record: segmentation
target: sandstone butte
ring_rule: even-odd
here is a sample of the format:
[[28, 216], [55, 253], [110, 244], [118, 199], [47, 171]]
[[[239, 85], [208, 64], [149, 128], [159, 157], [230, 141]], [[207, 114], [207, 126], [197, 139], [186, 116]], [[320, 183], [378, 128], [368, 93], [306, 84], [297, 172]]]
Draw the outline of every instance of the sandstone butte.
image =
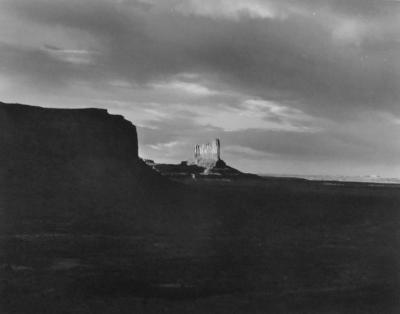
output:
[[220, 155], [221, 147], [220, 140], [217, 138], [210, 143], [202, 144], [196, 144], [194, 150], [194, 164], [207, 169], [213, 168], [217, 168], [226, 167], [225, 163], [221, 160]]

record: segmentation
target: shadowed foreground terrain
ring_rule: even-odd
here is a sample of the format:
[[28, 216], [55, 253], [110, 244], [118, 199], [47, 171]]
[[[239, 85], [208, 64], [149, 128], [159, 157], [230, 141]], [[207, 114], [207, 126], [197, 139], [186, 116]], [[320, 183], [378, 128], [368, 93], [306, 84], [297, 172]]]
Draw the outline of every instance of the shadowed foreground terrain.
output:
[[136, 128], [123, 118], [97, 109], [75, 110], [46, 109], [0, 103], [0, 255], [0, 313], [305, 313], [399, 313], [400, 274], [399, 231], [400, 186], [394, 185], [346, 183], [248, 177], [236, 180], [183, 180], [171, 181], [146, 166], [137, 156]]

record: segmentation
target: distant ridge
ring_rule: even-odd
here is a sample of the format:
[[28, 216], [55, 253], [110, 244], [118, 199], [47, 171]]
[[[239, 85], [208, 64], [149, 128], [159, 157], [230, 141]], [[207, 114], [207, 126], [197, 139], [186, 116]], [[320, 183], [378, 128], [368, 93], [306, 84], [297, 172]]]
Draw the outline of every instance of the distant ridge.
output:
[[389, 178], [371, 175], [359, 176], [354, 176], [332, 175], [308, 175], [286, 174], [259, 174], [260, 176], [267, 177], [295, 178], [308, 180], [313, 181], [330, 181], [345, 182], [366, 183], [389, 184], [400, 184], [400, 178]]

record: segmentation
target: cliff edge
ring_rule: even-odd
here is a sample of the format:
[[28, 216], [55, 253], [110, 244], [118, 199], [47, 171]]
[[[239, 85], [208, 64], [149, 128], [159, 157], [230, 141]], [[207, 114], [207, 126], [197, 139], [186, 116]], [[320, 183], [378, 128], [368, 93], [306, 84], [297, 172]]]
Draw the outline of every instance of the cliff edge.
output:
[[138, 147], [136, 127], [119, 115], [109, 115], [107, 110], [90, 108], [84, 109], [60, 109], [36, 107], [24, 105], [0, 103], [0, 144], [2, 161], [24, 157], [25, 161], [38, 162], [42, 159], [69, 162], [81, 157], [97, 159], [103, 157], [119, 159], [125, 159], [131, 161], [138, 161]]
[[[45, 225], [50, 225], [59, 231], [68, 225], [83, 229], [97, 228], [114, 220], [113, 228], [120, 227], [124, 224], [124, 218], [152, 206], [150, 199], [152, 194], [165, 189], [170, 183], [149, 167], [138, 156], [138, 144], [136, 127], [120, 115], [112, 115], [102, 109], [59, 109], [36, 107], [17, 104], [0, 103], [0, 217], [3, 231], [9, 229], [20, 229], [26, 221], [38, 221], [32, 225], [40, 229]], [[63, 222], [58, 225], [55, 221]]]

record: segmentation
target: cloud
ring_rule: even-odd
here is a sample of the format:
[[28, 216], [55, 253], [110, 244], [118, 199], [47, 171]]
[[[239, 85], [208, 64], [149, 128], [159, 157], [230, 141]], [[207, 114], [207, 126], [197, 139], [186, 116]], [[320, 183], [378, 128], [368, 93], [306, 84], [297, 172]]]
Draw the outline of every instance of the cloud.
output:
[[93, 58], [92, 57], [95, 52], [87, 50], [81, 49], [63, 49], [49, 45], [44, 45], [44, 49], [50, 53], [53, 56], [63, 61], [75, 64], [89, 64], [93, 62]]
[[242, 16], [246, 16], [252, 18], [274, 18], [280, 15], [278, 11], [273, 5], [273, 4], [267, 1], [249, 0], [242, 1], [234, 0], [190, 0], [186, 1], [179, 1], [175, 6], [175, 10], [176, 10], [184, 14], [204, 16], [214, 18], [225, 18], [237, 20]]
[[177, 91], [199, 96], [208, 96], [217, 94], [217, 91], [212, 90], [205, 86], [195, 83], [186, 82], [178, 81], [171, 81], [173, 82], [161, 83], [155, 83], [151, 85], [153, 87], [167, 90], [172, 89]]
[[267, 152], [254, 149], [249, 147], [237, 145], [230, 145], [232, 146], [228, 146], [224, 147], [224, 154], [228, 154], [232, 156], [241, 156], [250, 159], [255, 160], [259, 160], [260, 158], [264, 159], [268, 159], [272, 157], [274, 155], [272, 154]]
[[312, 126], [313, 118], [296, 109], [291, 109], [283, 105], [274, 102], [256, 99], [247, 99], [237, 107], [233, 107], [228, 105], [223, 105], [214, 108], [210, 108], [201, 115], [196, 119], [197, 123], [204, 125], [210, 125], [221, 128], [227, 131], [251, 129], [288, 131], [293, 132], [310, 132], [314, 130]]
[[[379, 106], [391, 111], [398, 111], [400, 72], [396, 58], [399, 47], [395, 45], [396, 39], [390, 31], [399, 15], [378, 9], [371, 1], [364, 5], [357, 1], [346, 4], [340, 1], [324, 1], [319, 4], [314, 1], [306, 1], [304, 5], [294, 4], [290, 1], [277, 2], [273, 1], [211, 1], [204, 4], [196, 1], [183, 2], [177, 1], [168, 1], [163, 4], [150, 3], [148, 8], [142, 9], [127, 2], [114, 3], [106, 1], [42, 1], [32, 2], [18, 0], [9, 4], [18, 14], [35, 22], [53, 28], [57, 26], [69, 31], [74, 29], [93, 38], [92, 42], [102, 53], [90, 59], [105, 76], [141, 83], [168, 81], [177, 74], [187, 72], [201, 73], [209, 76], [211, 84], [224, 84], [229, 88], [241, 93], [265, 99], [298, 100], [297, 105], [322, 115], [338, 113], [330, 108], [339, 107], [347, 116], [361, 107], [373, 108]], [[275, 7], [289, 15], [286, 19], [256, 19], [243, 17], [235, 20], [219, 18], [220, 12], [241, 12], [246, 8], [259, 8], [256, 6]], [[210, 91], [191, 83], [177, 81], [174, 88], [201, 94]], [[357, 16], [342, 13], [354, 7], [371, 7], [363, 13], [370, 17], [367, 21], [363, 15]], [[170, 10], [179, 6], [190, 7], [196, 14], [189, 16], [183, 10]], [[82, 54], [69, 54], [66, 60], [83, 61]], [[65, 47], [66, 50], [91, 51], [90, 47], [78, 48]], [[86, 75], [94, 78], [100, 74], [92, 69]], [[216, 15], [210, 20], [201, 10]], [[380, 50], [372, 49], [375, 41], [379, 41]], [[354, 49], [354, 43], [358, 43], [358, 48]], [[368, 55], [368, 63], [363, 61]], [[319, 12], [315, 17], [311, 13]]]
[[178, 146], [182, 145], [182, 143], [178, 141], [174, 141], [165, 143], [150, 144], [148, 145], [150, 148], [161, 151], [165, 151], [166, 149], [168, 150], [176, 148]]
[[[134, 119], [138, 125], [155, 128], [159, 121], [173, 120], [177, 121], [181, 119], [189, 123], [205, 128], [210, 127], [228, 131], [251, 129], [270, 130], [277, 130], [287, 132], [317, 132], [320, 128], [320, 121], [306, 114], [300, 110], [291, 108], [275, 102], [256, 99], [247, 99], [243, 100], [244, 95], [229, 95], [226, 99], [219, 97], [219, 104], [212, 101], [207, 98], [203, 104], [199, 106], [196, 102], [192, 104], [188, 103], [140, 103], [128, 102], [124, 103], [121, 109], [121, 102], [115, 101], [109, 102], [109, 106], [121, 112], [121, 110], [126, 111], [135, 108], [135, 114]], [[234, 107], [230, 101], [233, 101], [237, 103]], [[125, 114], [129, 117], [129, 113]]]

